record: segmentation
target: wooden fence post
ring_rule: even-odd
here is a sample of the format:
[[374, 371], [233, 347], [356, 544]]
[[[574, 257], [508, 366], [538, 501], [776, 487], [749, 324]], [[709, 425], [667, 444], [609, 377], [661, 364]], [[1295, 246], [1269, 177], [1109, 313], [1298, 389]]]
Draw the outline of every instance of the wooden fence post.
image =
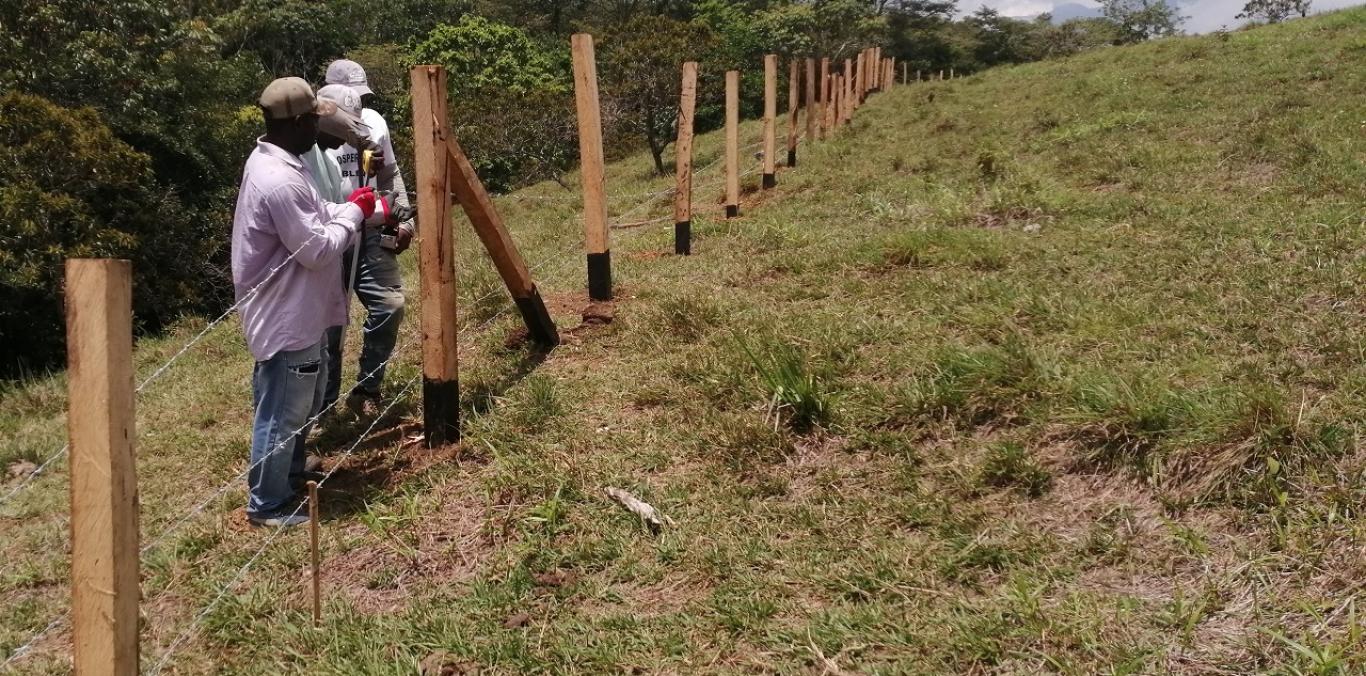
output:
[[767, 189], [776, 186], [776, 128], [777, 55], [770, 54], [764, 56], [764, 94], [763, 139], [762, 188]]
[[881, 47], [873, 47], [870, 54], [871, 66], [869, 76], [869, 83], [870, 91], [881, 91], [881, 86], [883, 69], [883, 63], [881, 53]]
[[823, 140], [827, 135], [830, 129], [831, 97], [832, 89], [830, 85], [830, 70], [829, 65], [830, 61], [828, 57], [822, 57], [820, 61], [819, 86], [819, 103], [822, 109], [820, 118], [818, 122], [818, 134]]
[[526, 264], [482, 182], [451, 131], [443, 126], [449, 165], [448, 183], [450, 192], [454, 194], [461, 205], [475, 232], [483, 244], [501, 278], [510, 292], [527, 328], [529, 337], [541, 346], [553, 347], [559, 344], [558, 333]]
[[606, 301], [612, 299], [612, 282], [607, 211], [604, 180], [604, 161], [597, 76], [593, 39], [590, 34], [578, 33], [571, 36], [571, 42], [579, 138], [589, 298], [596, 301]]
[[799, 99], [799, 84], [800, 80], [799, 63], [798, 59], [790, 59], [789, 66], [789, 85], [788, 89], [789, 119], [787, 142], [787, 167], [795, 167], [797, 162]]
[[902, 66], [902, 85], [908, 84], [908, 63], [903, 61]]
[[449, 214], [450, 207], [447, 152], [441, 134], [447, 115], [447, 87], [444, 67], [420, 64], [410, 71], [414, 130], [414, 149], [418, 196], [420, 289], [423, 366], [423, 404], [426, 447], [432, 448], [455, 442], [460, 439], [457, 328], [457, 291], [454, 249], [454, 229]]
[[816, 74], [814, 58], [806, 58], [805, 63], [805, 85], [806, 135], [808, 144], [815, 142], [817, 134], [819, 114], [816, 102]]
[[674, 203], [675, 237], [675, 255], [691, 255], [691, 210], [692, 188], [693, 128], [696, 97], [697, 63], [690, 61], [682, 64], [682, 74], [679, 111], [677, 121], [676, 158], [676, 187]]
[[844, 118], [844, 109], [847, 104], [845, 78], [843, 73], [832, 74], [833, 106], [833, 123], [832, 128], [837, 129], [843, 124]]
[[725, 129], [725, 165], [726, 181], [725, 214], [727, 218], [739, 217], [738, 135], [739, 115], [739, 71], [726, 71], [725, 79], [726, 96]]
[[138, 501], [134, 451], [135, 427], [132, 353], [131, 262], [111, 259], [68, 259], [65, 266], [66, 284], [65, 292], [68, 365], [68, 427], [70, 460], [71, 606], [74, 673], [134, 676], [139, 672], [138, 631], [140, 591]]
[[844, 59], [844, 71], [840, 73], [840, 108], [838, 120], [841, 127], [848, 122], [848, 111], [850, 111], [850, 86], [854, 77], [854, 59]]

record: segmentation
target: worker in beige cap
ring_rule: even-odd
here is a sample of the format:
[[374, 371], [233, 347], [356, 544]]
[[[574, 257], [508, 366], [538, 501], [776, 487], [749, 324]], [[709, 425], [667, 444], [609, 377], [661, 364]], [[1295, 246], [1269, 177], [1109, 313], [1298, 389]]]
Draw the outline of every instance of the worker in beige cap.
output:
[[[346, 397], [347, 408], [359, 416], [372, 416], [378, 412], [385, 372], [396, 343], [405, 305], [398, 255], [408, 248], [416, 231], [416, 221], [409, 219], [386, 231], [369, 231], [358, 244], [359, 250], [343, 259], [346, 270], [345, 285], [353, 290], [367, 313], [358, 360], [357, 380]], [[347, 112], [359, 116], [370, 132], [368, 141], [382, 156], [373, 176], [364, 175], [360, 160], [364, 147], [351, 143], [329, 152], [337, 161], [341, 171], [344, 191], [353, 189], [370, 182], [382, 193], [393, 195], [400, 212], [408, 207], [406, 188], [394, 153], [387, 123], [380, 113], [364, 104], [375, 97], [362, 65], [350, 60], [336, 60], [326, 70], [326, 91], [338, 86], [350, 88], [359, 98], [353, 104], [350, 99], [339, 105]], [[323, 407], [330, 411], [341, 394], [342, 330], [334, 328], [329, 331], [330, 369]]]
[[304, 439], [320, 405], [326, 378], [325, 329], [346, 322], [346, 299], [338, 285], [342, 255], [382, 200], [371, 189], [355, 190], [340, 204], [323, 201], [301, 156], [315, 146], [321, 120], [338, 114], [335, 102], [318, 99], [306, 81], [295, 77], [278, 79], [269, 84], [258, 99], [267, 130], [246, 162], [234, 215], [231, 252], [233, 282], [246, 343], [254, 358], [253, 389], [254, 418], [248, 479], [247, 516], [252, 525], [286, 527], [309, 521], [292, 486], [305, 472]]

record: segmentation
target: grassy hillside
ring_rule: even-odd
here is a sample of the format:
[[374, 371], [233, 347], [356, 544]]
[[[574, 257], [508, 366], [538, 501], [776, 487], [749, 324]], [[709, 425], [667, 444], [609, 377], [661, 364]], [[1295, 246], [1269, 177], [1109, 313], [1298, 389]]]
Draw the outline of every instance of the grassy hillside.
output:
[[[1366, 385], [1362, 136], [1366, 12], [1357, 9], [1224, 36], [1167, 40], [878, 94], [835, 140], [808, 146], [771, 194], [750, 193], [739, 221], [698, 218], [693, 257], [673, 257], [668, 223], [613, 232], [619, 296], [612, 323], [579, 327], [583, 276], [574, 194], [545, 185], [499, 201], [566, 333], [566, 343], [543, 359], [511, 340], [517, 322], [462, 224], [462, 383], [468, 404], [463, 445], [435, 454], [402, 444], [415, 429], [412, 391], [352, 455], [346, 452], [369, 421], [347, 422], [321, 436], [338, 472], [324, 489], [326, 628], [309, 628], [306, 532], [275, 539], [169, 661], [181, 673], [413, 673], [421, 664], [487, 672], [1282, 673], [1350, 673], [1366, 669], [1357, 600], [1366, 579], [1366, 456], [1361, 439]], [[249, 360], [232, 323], [217, 329], [138, 400], [144, 540], [144, 664], [155, 664], [271, 536], [242, 526], [240, 481], [215, 498], [247, 456]], [[0, 508], [0, 656], [42, 628], [65, 605], [65, 471], [57, 471]], [[3, 392], [0, 461], [33, 460], [62, 445], [63, 382], [56, 376]], [[668, 214], [666, 195], [629, 214], [642, 195], [668, 186], [641, 157], [610, 167], [609, 189], [623, 221]], [[656, 537], [602, 495], [608, 485], [631, 489], [677, 523]], [[62, 673], [68, 638], [60, 627], [21, 662], [26, 671]], [[175, 335], [141, 344], [138, 360], [147, 373], [202, 327], [190, 321]], [[389, 382], [395, 394], [417, 374], [418, 351], [408, 348]], [[700, 178], [699, 203], [716, 201], [715, 168]], [[153, 540], [207, 498], [209, 507], [161, 541]], [[700, 139], [699, 165], [718, 157], [721, 138]], [[416, 295], [403, 337], [416, 336]]]

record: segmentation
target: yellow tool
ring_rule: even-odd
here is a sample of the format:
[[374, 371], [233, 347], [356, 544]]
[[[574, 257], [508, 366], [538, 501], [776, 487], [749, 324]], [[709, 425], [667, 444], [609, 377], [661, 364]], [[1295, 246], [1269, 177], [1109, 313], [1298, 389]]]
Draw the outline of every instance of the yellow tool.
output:
[[364, 182], [364, 177], [371, 176], [375, 174], [373, 170], [374, 151], [368, 149], [361, 152], [360, 167], [362, 174], [362, 185]]

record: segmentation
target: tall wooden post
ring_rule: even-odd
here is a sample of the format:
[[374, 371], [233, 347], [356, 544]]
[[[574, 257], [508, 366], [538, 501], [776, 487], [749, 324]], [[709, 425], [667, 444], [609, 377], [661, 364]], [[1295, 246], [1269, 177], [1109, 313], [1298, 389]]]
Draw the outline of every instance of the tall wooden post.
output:
[[764, 56], [764, 94], [763, 139], [762, 188], [767, 189], [776, 186], [776, 130], [777, 56], [773, 54]]
[[908, 84], [908, 63], [903, 61], [902, 66], [902, 85]]
[[832, 86], [832, 95], [831, 116], [832, 122], [831, 129], [831, 133], [841, 125], [843, 120], [843, 106], [845, 105], [844, 94], [844, 85], [843, 74], [831, 74]]
[[853, 101], [855, 110], [861, 107], [867, 93], [866, 80], [869, 68], [868, 63], [868, 49], [865, 49], [860, 52], [856, 63], [855, 94]]
[[725, 155], [726, 193], [725, 214], [727, 218], [739, 217], [739, 178], [738, 174], [739, 150], [738, 136], [739, 116], [739, 71], [726, 71], [725, 80], [726, 95], [725, 128]]
[[530, 338], [543, 347], [552, 347], [559, 344], [558, 333], [526, 264], [481, 180], [451, 131], [443, 128], [449, 164], [449, 188], [461, 205], [475, 232], [483, 244], [501, 278], [508, 289], [522, 317]]
[[799, 61], [794, 58], [789, 61], [789, 85], [788, 89], [789, 119], [787, 142], [787, 167], [795, 167], [797, 162], [799, 98], [799, 84], [800, 80]]
[[68, 427], [70, 460], [71, 604], [75, 674], [135, 675], [139, 672], [138, 634], [139, 576], [139, 524], [134, 442], [135, 430], [132, 352], [131, 265], [127, 260], [97, 259], [68, 259], [65, 266], [68, 369]]
[[951, 67], [949, 70], [949, 78], [951, 81], [954, 77], [954, 69]]
[[580, 33], [572, 35], [571, 42], [579, 139], [589, 297], [593, 300], [606, 301], [612, 299], [612, 283], [607, 211], [604, 180], [604, 162], [597, 77], [593, 40], [591, 34]]
[[870, 63], [868, 83], [869, 92], [875, 92], [880, 90], [882, 60], [880, 47], [872, 47], [869, 51], [869, 59]]
[[825, 138], [831, 126], [831, 99], [832, 89], [830, 85], [830, 70], [829, 65], [830, 61], [828, 57], [822, 57], [820, 61], [819, 84], [820, 84], [819, 99], [822, 111], [819, 121], [818, 132], [821, 138]]
[[849, 113], [852, 108], [852, 102], [851, 97], [854, 69], [854, 60], [846, 57], [844, 70], [842, 76], [844, 87], [841, 93], [844, 104], [840, 119], [842, 124], [846, 124], [849, 120]]
[[814, 58], [806, 58], [805, 63], [805, 83], [806, 135], [808, 143], [814, 142], [818, 136], [819, 112], [816, 101], [817, 88], [816, 81], [816, 66]]
[[691, 208], [692, 186], [693, 126], [696, 97], [697, 69], [698, 63], [689, 61], [682, 64], [682, 74], [679, 112], [677, 120], [676, 161], [676, 187], [674, 203], [675, 237], [675, 255], [691, 255]]
[[433, 65], [419, 65], [410, 71], [414, 131], [414, 150], [418, 195], [420, 288], [423, 367], [423, 405], [426, 446], [432, 448], [455, 442], [460, 439], [457, 328], [457, 292], [453, 225], [449, 213], [450, 208], [447, 152], [442, 128], [447, 118], [447, 89], [445, 68]]

